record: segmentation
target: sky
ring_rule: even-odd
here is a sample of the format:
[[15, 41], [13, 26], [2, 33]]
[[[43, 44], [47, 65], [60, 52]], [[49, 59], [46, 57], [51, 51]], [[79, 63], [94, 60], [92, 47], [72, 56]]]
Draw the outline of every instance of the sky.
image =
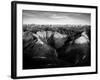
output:
[[41, 11], [27, 10], [23, 10], [22, 14], [23, 24], [59, 24], [64, 25], [64, 24], [79, 25], [90, 25], [91, 23], [90, 19], [91, 21], [91, 14], [85, 13], [80, 13], [66, 12], [61, 12], [47, 11]]

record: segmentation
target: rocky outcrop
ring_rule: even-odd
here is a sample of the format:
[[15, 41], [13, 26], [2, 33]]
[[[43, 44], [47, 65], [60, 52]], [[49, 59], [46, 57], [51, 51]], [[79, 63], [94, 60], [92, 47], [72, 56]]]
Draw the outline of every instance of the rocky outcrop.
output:
[[[43, 66], [43, 65], [47, 66], [47, 64], [50, 68], [51, 64], [53, 66], [58, 66], [62, 65], [63, 67], [63, 65], [70, 66], [81, 65], [79, 64], [85, 63], [90, 60], [86, 60], [89, 59], [90, 48], [89, 47], [90, 45], [88, 44], [89, 42], [88, 36], [84, 33], [86, 32], [79, 33], [79, 36], [74, 38], [70, 38], [67, 34], [62, 34], [58, 32], [54, 31], [55, 32], [51, 31], [38, 31], [35, 33], [31, 33], [33, 32], [25, 31], [27, 32], [23, 32], [23, 46], [24, 64], [26, 67], [24, 68], [28, 68], [33, 66], [33, 63], [37, 68]], [[89, 61], [88, 64], [89, 66]]]
[[64, 47], [60, 49], [59, 50], [59, 54], [60, 58], [64, 60], [65, 61], [66, 61], [70, 62], [73, 66], [76, 65], [82, 65], [82, 64], [86, 65], [90, 65], [89, 60], [90, 62], [90, 47], [89, 40], [85, 33], [83, 31], [80, 36], [74, 40], [69, 42], [68, 44], [69, 45]]
[[59, 48], [63, 46], [65, 41], [67, 40], [67, 35], [65, 34], [61, 34], [57, 32], [54, 32], [54, 38], [55, 48]]

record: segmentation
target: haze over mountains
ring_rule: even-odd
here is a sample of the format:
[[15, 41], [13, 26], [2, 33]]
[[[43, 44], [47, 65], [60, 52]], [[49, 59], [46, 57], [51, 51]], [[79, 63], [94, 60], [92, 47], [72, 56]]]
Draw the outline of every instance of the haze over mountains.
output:
[[51, 11], [53, 12], [49, 11], [51, 12], [47, 11], [37, 11], [27, 10], [23, 10], [23, 15], [22, 13], [23, 20], [23, 24], [41, 24], [39, 25], [44, 24], [50, 24], [57, 25], [55, 24], [62, 25], [68, 24], [75, 25], [90, 25], [91, 24], [90, 17], [91, 19], [91, 14], [83, 13], [78, 13], [64, 12], [55, 12]]

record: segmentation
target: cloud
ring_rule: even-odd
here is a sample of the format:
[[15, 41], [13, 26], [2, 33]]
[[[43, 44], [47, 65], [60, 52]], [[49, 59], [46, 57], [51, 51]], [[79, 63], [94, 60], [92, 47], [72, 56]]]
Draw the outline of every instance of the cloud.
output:
[[66, 16], [54, 14], [50, 16], [50, 18], [55, 19], [64, 19], [69, 17], [67, 16]]
[[34, 11], [27, 10], [23, 11], [23, 23], [32, 24], [34, 23], [35, 25], [35, 23], [40, 24], [85, 24], [83, 25], [88, 24], [86, 25], [91, 24], [90, 19], [91, 15], [90, 17], [90, 14], [82, 13], [78, 13], [64, 12], [57, 12], [49, 11], [51, 12], [47, 11]]

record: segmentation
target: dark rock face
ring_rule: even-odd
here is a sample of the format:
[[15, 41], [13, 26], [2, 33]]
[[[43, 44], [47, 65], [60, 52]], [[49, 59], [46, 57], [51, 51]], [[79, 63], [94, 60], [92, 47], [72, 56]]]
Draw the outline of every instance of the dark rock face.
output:
[[60, 32], [45, 31], [41, 31], [34, 33], [26, 31], [26, 32], [23, 33], [23, 68], [25, 69], [40, 68], [51, 67], [55, 67], [72, 66], [77, 66], [86, 65], [90, 65], [90, 45], [88, 39], [87, 39], [80, 34], [80, 36], [76, 38], [75, 38], [72, 40], [68, 35], [59, 33]]
[[90, 63], [90, 44], [88, 39], [83, 36], [81, 36], [79, 37], [74, 40], [68, 42], [62, 47], [58, 49], [59, 55], [58, 53], [59, 58], [65, 61], [69, 61], [67, 62], [71, 63], [72, 66], [79, 65], [79, 66], [83, 65], [87, 66], [85, 65], [90, 65], [89, 61]]
[[45, 37], [41, 37], [42, 39], [38, 38], [41, 36], [37, 37], [39, 36], [32, 36], [34, 35], [30, 32], [25, 32], [23, 36], [23, 44], [24, 48], [23, 49], [24, 61], [23, 59], [25, 67], [26, 68], [30, 68], [30, 67], [34, 68], [34, 66], [35, 66], [39, 67], [47, 64], [51, 65], [49, 64], [54, 64], [57, 59], [57, 54], [55, 49], [54, 49], [46, 43], [41, 40], [44, 38]]
[[24, 32], [23, 33], [23, 48], [28, 47], [26, 48], [30, 47], [29, 48], [33, 45], [34, 45], [37, 40], [37, 39], [34, 35], [33, 37], [33, 33], [28, 31]]
[[[65, 51], [62, 51], [64, 49], [60, 50], [61, 52], [59, 52], [59, 54], [60, 58], [64, 60], [65, 61], [67, 61], [71, 63], [73, 65], [71, 66], [77, 65], [81, 65], [83, 63], [87, 63], [88, 60], [86, 59], [89, 59], [89, 49], [90, 51], [89, 46], [88, 44], [72, 44], [65, 48]], [[90, 63], [86, 64], [86, 65], [90, 65], [88, 64]]]

